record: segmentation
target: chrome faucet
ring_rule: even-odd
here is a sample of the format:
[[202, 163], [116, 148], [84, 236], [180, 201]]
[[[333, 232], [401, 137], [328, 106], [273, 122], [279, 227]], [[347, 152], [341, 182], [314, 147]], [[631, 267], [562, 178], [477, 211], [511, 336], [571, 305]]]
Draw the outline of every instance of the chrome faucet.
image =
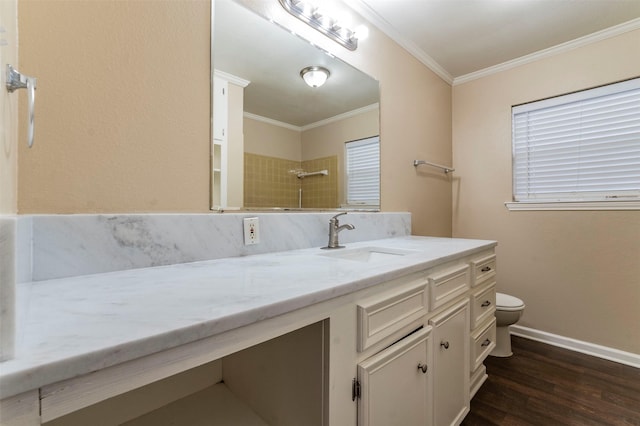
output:
[[341, 231], [345, 229], [353, 230], [356, 227], [350, 224], [339, 225], [338, 217], [342, 215], [346, 215], [348, 213], [344, 212], [336, 215], [332, 217], [329, 221], [329, 239], [327, 247], [323, 247], [324, 249], [328, 249], [343, 248], [344, 246], [339, 245], [339, 240], [338, 236]]

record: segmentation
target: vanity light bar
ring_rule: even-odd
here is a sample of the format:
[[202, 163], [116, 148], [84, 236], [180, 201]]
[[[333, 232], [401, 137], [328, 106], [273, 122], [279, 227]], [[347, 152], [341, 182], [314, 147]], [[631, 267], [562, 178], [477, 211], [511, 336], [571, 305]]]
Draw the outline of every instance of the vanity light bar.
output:
[[314, 7], [308, 2], [304, 0], [278, 0], [284, 9], [294, 16], [338, 43], [349, 50], [354, 51], [358, 48], [358, 39], [354, 31], [341, 25], [339, 21], [323, 13], [318, 7]]

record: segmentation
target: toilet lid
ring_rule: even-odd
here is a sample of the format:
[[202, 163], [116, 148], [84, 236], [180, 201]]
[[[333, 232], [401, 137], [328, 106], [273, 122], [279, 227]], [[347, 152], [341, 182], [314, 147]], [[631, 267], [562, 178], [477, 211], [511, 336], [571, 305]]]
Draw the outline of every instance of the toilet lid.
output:
[[501, 293], [496, 293], [496, 306], [509, 309], [518, 308], [524, 307], [524, 302], [520, 299], [516, 297], [509, 295]]

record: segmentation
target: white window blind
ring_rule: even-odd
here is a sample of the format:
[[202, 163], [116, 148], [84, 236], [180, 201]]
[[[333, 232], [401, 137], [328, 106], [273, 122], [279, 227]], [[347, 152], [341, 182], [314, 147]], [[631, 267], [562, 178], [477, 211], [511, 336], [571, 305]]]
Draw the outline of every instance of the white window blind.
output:
[[640, 196], [640, 78], [519, 106], [512, 107], [514, 201], [537, 202], [578, 201], [637, 200]]
[[346, 197], [348, 205], [355, 205], [376, 206], [380, 206], [380, 157], [379, 136], [345, 143], [346, 188]]

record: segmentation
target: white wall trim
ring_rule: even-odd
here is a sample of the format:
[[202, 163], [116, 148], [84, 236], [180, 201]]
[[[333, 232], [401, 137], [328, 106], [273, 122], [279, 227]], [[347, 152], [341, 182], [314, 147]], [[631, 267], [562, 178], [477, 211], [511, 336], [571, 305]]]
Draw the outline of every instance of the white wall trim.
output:
[[578, 201], [574, 202], [504, 202], [507, 209], [511, 211], [580, 211], [585, 210], [589, 211], [620, 210], [640, 210], [640, 201], [603, 201], [581, 202]]
[[510, 326], [510, 333], [517, 336], [563, 348], [630, 366], [640, 369], [640, 354], [635, 354], [604, 346], [542, 331], [517, 325]]
[[244, 112], [243, 115], [244, 117], [276, 126], [299, 132], [301, 132], [302, 128], [298, 126], [275, 120], [262, 116], [246, 112]]
[[243, 113], [243, 116], [254, 120], [281, 127], [300, 132], [304, 131], [349, 118], [374, 110], [379, 109], [379, 103], [376, 103], [350, 111], [313, 123], [301, 127], [254, 114], [246, 112]]
[[218, 77], [231, 83], [243, 88], [247, 87], [250, 83], [250, 81], [234, 75], [214, 68], [214, 76]]
[[450, 85], [454, 80], [451, 74], [432, 58], [428, 55], [413, 42], [405, 38], [389, 23], [361, 0], [346, 0], [347, 5], [358, 13], [385, 34], [407, 51]]
[[370, 111], [379, 109], [379, 103], [375, 103], [370, 105], [363, 107], [350, 111], [313, 123], [300, 127], [303, 132], [304, 131], [342, 120], [356, 116]]
[[513, 68], [580, 47], [626, 33], [640, 28], [640, 18], [635, 19], [561, 44], [490, 67], [454, 78], [451, 74], [413, 42], [401, 36], [399, 32], [383, 18], [361, 0], [345, 0], [348, 5], [421, 62], [445, 81], [453, 86], [464, 83]]
[[528, 55], [487, 68], [454, 78], [452, 84], [453, 86], [471, 81], [523, 65], [533, 62], [590, 44], [623, 34], [630, 31], [640, 29], [640, 18], [632, 20], [570, 41], [569, 41]]

